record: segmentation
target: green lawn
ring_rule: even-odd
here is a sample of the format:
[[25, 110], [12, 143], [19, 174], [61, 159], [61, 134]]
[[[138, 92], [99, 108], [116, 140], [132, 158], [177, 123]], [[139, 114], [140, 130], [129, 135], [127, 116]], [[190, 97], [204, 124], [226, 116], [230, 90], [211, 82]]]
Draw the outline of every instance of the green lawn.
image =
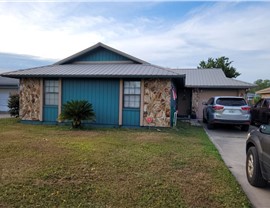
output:
[[135, 129], [107, 129], [71, 130], [67, 127], [28, 125], [21, 124], [15, 119], [0, 119], [0, 207], [146, 207], [250, 207], [250, 203], [240, 187], [224, 164], [216, 150], [201, 127], [192, 127], [184, 123], [180, 123], [177, 129], [161, 129], [161, 131], [145, 129], [141, 130]]

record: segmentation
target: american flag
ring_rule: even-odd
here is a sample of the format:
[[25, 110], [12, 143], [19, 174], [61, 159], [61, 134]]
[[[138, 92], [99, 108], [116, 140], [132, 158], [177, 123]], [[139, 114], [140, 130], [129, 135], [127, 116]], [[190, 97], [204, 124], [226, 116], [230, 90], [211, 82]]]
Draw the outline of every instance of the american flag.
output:
[[172, 84], [172, 90], [173, 100], [176, 100], [177, 98], [177, 93], [175, 88]]

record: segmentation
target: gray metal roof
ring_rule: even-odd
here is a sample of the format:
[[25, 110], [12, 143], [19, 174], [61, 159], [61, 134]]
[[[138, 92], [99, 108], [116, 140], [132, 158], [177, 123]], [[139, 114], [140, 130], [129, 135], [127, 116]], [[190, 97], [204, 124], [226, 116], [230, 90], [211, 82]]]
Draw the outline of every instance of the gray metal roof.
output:
[[161, 67], [148, 64], [65, 64], [63, 65], [53, 65], [41, 67], [15, 71], [5, 73], [1, 74], [4, 76], [16, 78], [25, 77], [85, 77], [114, 78], [112, 77], [118, 78], [122, 77], [137, 78], [152, 78], [157, 77], [164, 78], [181, 77], [185, 76]]
[[19, 82], [19, 80], [17, 79], [2, 77], [0, 75], [0, 86], [6, 86], [6, 87], [8, 86], [18, 88]]
[[177, 73], [180, 74], [184, 74], [186, 75], [185, 86], [191, 88], [197, 87], [200, 88], [240, 88], [238, 89], [245, 88], [251, 88], [256, 86], [256, 85], [249, 83], [237, 80], [231, 78], [227, 78], [222, 70], [223, 69], [172, 69], [172, 71]]

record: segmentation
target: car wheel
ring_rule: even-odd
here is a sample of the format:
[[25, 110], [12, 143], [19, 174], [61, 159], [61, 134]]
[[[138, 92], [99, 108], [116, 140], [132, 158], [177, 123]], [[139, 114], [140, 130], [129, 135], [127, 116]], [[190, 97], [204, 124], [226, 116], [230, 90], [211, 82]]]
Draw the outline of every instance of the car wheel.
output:
[[243, 131], [247, 132], [249, 129], [249, 125], [242, 125], [241, 127], [241, 131]]
[[261, 170], [258, 155], [256, 148], [253, 146], [248, 149], [246, 160], [246, 173], [248, 181], [251, 185], [258, 187], [262, 187], [266, 186], [267, 182], [267, 181], [263, 179], [261, 172]]

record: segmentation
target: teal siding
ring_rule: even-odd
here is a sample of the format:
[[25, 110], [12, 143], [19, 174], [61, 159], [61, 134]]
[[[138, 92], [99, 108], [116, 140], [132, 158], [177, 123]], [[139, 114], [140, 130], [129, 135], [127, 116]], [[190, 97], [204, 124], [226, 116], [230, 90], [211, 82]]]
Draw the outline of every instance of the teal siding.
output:
[[119, 121], [119, 79], [63, 79], [62, 92], [62, 100], [63, 104], [71, 100], [88, 100], [93, 106], [94, 111], [96, 115], [96, 119], [95, 124], [106, 125], [118, 125]]
[[140, 111], [139, 109], [125, 108], [123, 110], [123, 126], [140, 126]]
[[98, 48], [94, 50], [87, 53], [86, 54], [79, 57], [73, 60], [74, 61], [128, 61], [129, 59], [116, 53], [115, 53], [104, 48]]
[[58, 116], [58, 106], [44, 106], [43, 109], [43, 118], [44, 122], [57, 122]]

